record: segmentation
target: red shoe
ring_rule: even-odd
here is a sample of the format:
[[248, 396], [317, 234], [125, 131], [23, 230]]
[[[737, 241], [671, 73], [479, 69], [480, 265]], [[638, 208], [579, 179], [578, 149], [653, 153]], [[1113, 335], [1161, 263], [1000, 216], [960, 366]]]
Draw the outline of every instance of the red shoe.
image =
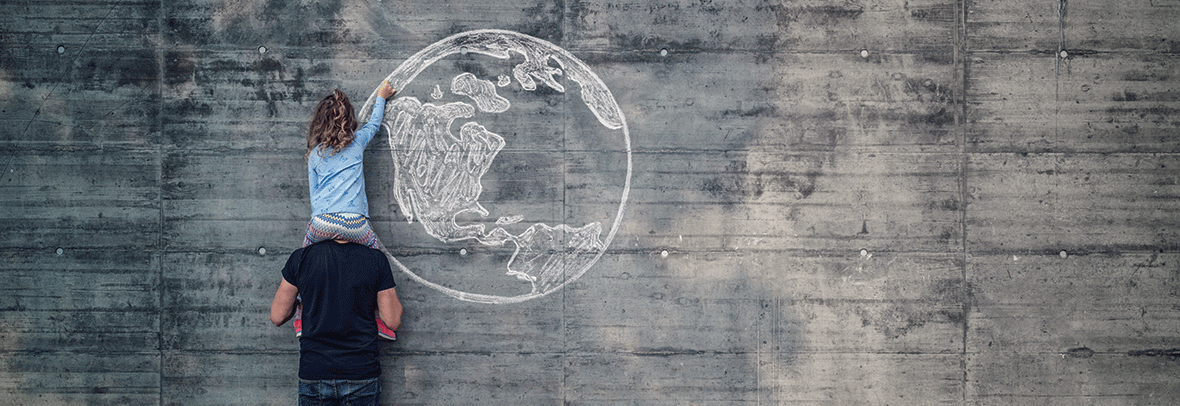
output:
[[394, 331], [388, 328], [384, 322], [379, 318], [376, 319], [378, 330], [378, 336], [383, 339], [391, 341], [396, 341], [396, 335]]
[[302, 311], [302, 307], [300, 304], [296, 309], [294, 316], [293, 322], [292, 323], [295, 330], [296, 336], [297, 338], [301, 337], [302, 331], [302, 322], [301, 317]]

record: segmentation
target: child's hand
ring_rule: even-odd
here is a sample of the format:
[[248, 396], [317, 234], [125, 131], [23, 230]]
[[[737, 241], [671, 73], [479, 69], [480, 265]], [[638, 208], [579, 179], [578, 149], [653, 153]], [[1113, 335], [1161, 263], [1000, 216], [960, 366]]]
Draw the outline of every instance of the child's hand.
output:
[[384, 81], [378, 91], [378, 95], [384, 99], [388, 99], [393, 96], [396, 92], [387, 81]]

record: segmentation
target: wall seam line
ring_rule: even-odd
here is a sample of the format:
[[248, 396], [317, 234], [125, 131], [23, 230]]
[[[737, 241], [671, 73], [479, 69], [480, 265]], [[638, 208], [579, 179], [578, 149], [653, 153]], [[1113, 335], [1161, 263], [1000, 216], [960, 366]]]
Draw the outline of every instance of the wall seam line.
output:
[[958, 25], [955, 29], [955, 74], [958, 80], [959, 93], [956, 111], [956, 126], [958, 131], [959, 173], [958, 185], [960, 242], [960, 268], [961, 286], [960, 304], [962, 322], [960, 362], [961, 374], [961, 404], [968, 405], [968, 360], [969, 316], [971, 309], [971, 290], [968, 276], [969, 264], [969, 252], [967, 222], [968, 196], [967, 189], [969, 164], [967, 142], [967, 119], [966, 115], [968, 82], [967, 75], [967, 32], [968, 0], [960, 0], [956, 3], [959, 8], [957, 19]]
[[163, 234], [165, 218], [164, 209], [164, 190], [163, 177], [165, 156], [163, 138], [165, 133], [163, 129], [164, 93], [163, 89], [165, 70], [164, 50], [165, 32], [165, 2], [161, 0], [157, 2], [157, 37], [155, 55], [157, 66], [156, 91], [155, 130], [159, 139], [156, 145], [158, 198], [158, 218], [156, 242], [157, 272], [157, 321], [158, 325], [157, 338], [158, 378], [158, 405], [165, 405], [165, 372], [164, 332], [165, 318], [164, 260], [165, 255]]
[[[567, 308], [569, 296], [564, 286], [561, 290], [561, 318], [563, 350], [559, 356], [560, 368], [562, 372], [559, 388], [559, 395], [562, 405], [568, 405], [567, 393], [569, 372], [567, 369], [568, 361], [566, 357], [570, 349], [569, 336], [569, 326]], [[561, 185], [562, 189], [561, 208], [562, 219], [561, 223], [565, 224], [568, 218], [566, 211], [568, 204], [568, 181], [567, 176], [569, 168], [568, 164], [569, 154], [567, 141], [570, 129], [569, 120], [563, 120], [563, 125], [561, 151], [562, 178]], [[568, 45], [564, 34], [571, 30], [566, 16], [570, 13], [569, 4], [563, 1], [561, 4], [562, 8], [560, 12], [561, 26], [559, 43], [561, 48], [565, 50]], [[563, 102], [563, 109], [568, 107], [569, 92], [563, 92], [561, 97], [568, 102]], [[563, 232], [563, 247], [568, 247], [568, 235]], [[562, 277], [568, 283], [569, 279], [568, 274]], [[569, 272], [568, 267], [563, 267], [563, 273]], [[604, 252], [608, 247], [603, 247]]]

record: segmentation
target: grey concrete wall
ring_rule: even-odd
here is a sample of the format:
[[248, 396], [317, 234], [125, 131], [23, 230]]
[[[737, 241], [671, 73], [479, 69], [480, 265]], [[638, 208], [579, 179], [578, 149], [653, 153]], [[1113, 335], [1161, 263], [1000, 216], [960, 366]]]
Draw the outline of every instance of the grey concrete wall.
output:
[[[309, 212], [302, 149], [304, 127], [316, 100], [339, 86], [359, 105], [402, 61], [449, 35], [476, 29], [503, 29], [550, 41], [585, 62], [611, 91], [628, 123], [633, 171], [624, 218], [607, 251], [584, 275], [549, 295], [515, 304], [473, 304], [395, 273], [407, 315], [397, 342], [383, 345], [385, 404], [443, 405], [1080, 404], [1175, 404], [1180, 402], [1180, 150], [1180, 4], [1173, 0], [1091, 1], [536, 1], [109, 1], [29, 0], [0, 3], [0, 397], [0, 404], [293, 404], [298, 346], [289, 328], [270, 327], [266, 315], [286, 254], [299, 246]], [[481, 200], [495, 215], [518, 213], [528, 222], [560, 224], [614, 215], [626, 175], [626, 147], [586, 137], [588, 116], [575, 92], [521, 92], [515, 83], [502, 89], [530, 114], [505, 114], [494, 126], [509, 141], [486, 176]], [[466, 242], [444, 244], [409, 222], [394, 198], [394, 163], [383, 131], [365, 156], [373, 221], [394, 254], [422, 275], [463, 289], [505, 293], [521, 287], [497, 267], [509, 252]], [[488, 60], [461, 54], [439, 65], [446, 72], [492, 73]], [[404, 93], [428, 101], [424, 88]]]

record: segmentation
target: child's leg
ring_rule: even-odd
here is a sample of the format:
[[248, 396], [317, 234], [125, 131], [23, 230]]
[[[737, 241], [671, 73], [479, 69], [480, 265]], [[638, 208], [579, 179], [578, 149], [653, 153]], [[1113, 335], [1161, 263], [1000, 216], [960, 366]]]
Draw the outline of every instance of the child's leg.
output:
[[383, 246], [372, 229], [368, 220], [363, 215], [352, 213], [333, 213], [314, 216], [309, 223], [304, 242], [304, 246], [331, 239], [347, 241], [365, 245], [371, 248], [380, 250]]

